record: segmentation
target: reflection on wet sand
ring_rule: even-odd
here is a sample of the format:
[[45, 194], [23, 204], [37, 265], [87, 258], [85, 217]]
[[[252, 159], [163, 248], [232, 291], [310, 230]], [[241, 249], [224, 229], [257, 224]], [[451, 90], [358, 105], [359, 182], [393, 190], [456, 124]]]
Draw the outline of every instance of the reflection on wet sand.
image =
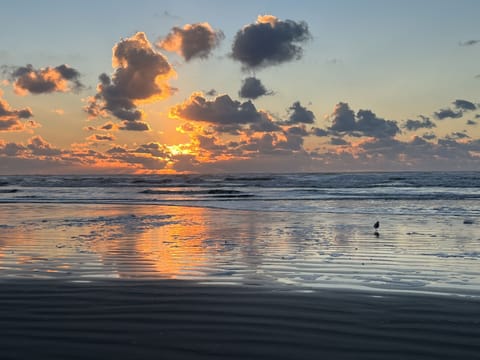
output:
[[[422, 290], [428, 287], [440, 289], [480, 289], [480, 273], [476, 265], [480, 257], [476, 239], [471, 228], [461, 228], [451, 225], [455, 219], [429, 218], [427, 223], [406, 217], [390, 217], [384, 219], [384, 229], [380, 238], [373, 236], [369, 216], [360, 214], [344, 218], [329, 214], [248, 211], [169, 206], [115, 205], [67, 205], [3, 204], [0, 214], [0, 278], [60, 278], [89, 281], [96, 278], [151, 279], [176, 279], [239, 284], [282, 284], [313, 287], [382, 288]], [[410, 224], [407, 233], [404, 223]]]

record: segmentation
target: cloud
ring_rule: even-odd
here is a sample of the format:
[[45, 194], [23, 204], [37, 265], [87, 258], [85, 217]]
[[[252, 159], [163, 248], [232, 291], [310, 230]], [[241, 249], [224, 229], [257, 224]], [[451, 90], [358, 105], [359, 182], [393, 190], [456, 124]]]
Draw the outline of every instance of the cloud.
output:
[[292, 126], [286, 129], [285, 132], [287, 135], [291, 135], [302, 136], [302, 137], [310, 135], [309, 134], [304, 126], [306, 125], [302, 125], [298, 126]]
[[480, 43], [480, 40], [466, 40], [468, 41], [459, 42], [459, 45], [462, 46], [472, 46], [477, 44]]
[[440, 120], [442, 120], [448, 118], [459, 118], [463, 116], [463, 111], [459, 110], [460, 111], [455, 111], [449, 108], [445, 109], [442, 109], [434, 113], [435, 117]]
[[422, 139], [423, 138], [427, 140], [432, 140], [438, 137], [432, 132], [427, 132], [422, 135]]
[[42, 156], [56, 156], [61, 154], [62, 152], [61, 150], [54, 147], [40, 136], [35, 136], [30, 139], [29, 139], [27, 147], [31, 152], [33, 155]]
[[215, 89], [212, 89], [208, 90], [205, 94], [208, 96], [215, 96], [217, 95], [217, 91]]
[[329, 135], [329, 132], [327, 130], [316, 127], [312, 127], [311, 132], [314, 136], [323, 137], [325, 137]]
[[169, 34], [163, 39], [159, 40], [156, 44], [156, 46], [167, 51], [176, 52], [180, 55], [187, 61], [197, 58], [203, 59], [208, 58], [211, 53], [220, 43], [224, 36], [223, 32], [219, 30], [215, 30], [207, 23], [198, 23], [194, 24], [186, 24], [183, 28], [177, 27], [173, 27]]
[[453, 103], [456, 108], [464, 111], [475, 110], [477, 109], [477, 106], [473, 103], [469, 101], [465, 100], [458, 99], [453, 102]]
[[114, 141], [116, 137], [110, 134], [93, 134], [87, 138], [87, 140], [96, 142], [107, 141]]
[[306, 124], [311, 124], [315, 122], [315, 116], [312, 111], [308, 110], [307, 108], [302, 106], [299, 101], [295, 101], [289, 109], [290, 114], [288, 119], [285, 123], [289, 125], [292, 124], [297, 124], [301, 123]]
[[51, 112], [57, 114], [55, 115], [61, 116], [65, 115], [65, 111], [62, 109], [54, 109], [52, 110], [51, 111]]
[[453, 140], [460, 139], [467, 139], [471, 137], [467, 134], [463, 132], [452, 132], [451, 134], [446, 136], [446, 139], [455, 139]]
[[391, 138], [401, 132], [395, 120], [387, 120], [377, 117], [371, 110], [359, 110], [356, 115], [350, 108], [348, 104], [340, 102], [336, 106], [330, 117], [332, 121], [332, 125], [328, 130], [339, 135], [362, 136], [369, 136], [377, 138]]
[[0, 155], [11, 156], [17, 156], [24, 152], [27, 148], [21, 144], [19, 144], [11, 142], [7, 143], [0, 139]]
[[120, 130], [137, 131], [148, 131], [150, 130], [150, 126], [146, 122], [140, 121], [130, 121], [126, 120], [122, 122], [122, 125], [118, 126], [119, 131]]
[[211, 101], [204, 98], [202, 93], [193, 93], [188, 100], [181, 104], [175, 106], [170, 109], [170, 117], [196, 121], [201, 121], [219, 125], [232, 125], [236, 127], [247, 124], [259, 123], [264, 115], [256, 109], [254, 105], [251, 101], [241, 102], [232, 99], [227, 95], [220, 95]]
[[3, 92], [0, 88], [0, 131], [22, 131], [29, 127], [36, 127], [38, 124], [32, 121], [24, 122], [20, 121], [23, 119], [27, 119], [33, 116], [32, 112], [29, 108], [25, 108], [20, 110], [16, 110], [11, 108], [7, 101], [3, 99]]
[[432, 122], [429, 118], [424, 116], [420, 116], [421, 120], [413, 120], [409, 119], [404, 122], [403, 127], [409, 131], [414, 131], [423, 128], [430, 129], [436, 127], [436, 124]]
[[339, 102], [335, 107], [333, 113], [329, 116], [332, 122], [332, 126], [328, 129], [335, 132], [350, 132], [355, 130], [356, 126], [355, 117], [355, 113], [352, 111], [347, 103]]
[[37, 94], [41, 94], [59, 92], [78, 91], [84, 87], [80, 80], [80, 73], [75, 69], [65, 64], [54, 67], [47, 67], [39, 69], [34, 69], [32, 65], [29, 64], [23, 67], [15, 67], [9, 71], [9, 76], [13, 83], [14, 90], [18, 95]]
[[128, 130], [148, 130], [149, 126], [139, 121], [143, 119], [143, 112], [137, 108], [138, 104], [153, 102], [171, 95], [173, 90], [166, 82], [174, 76], [175, 72], [164, 56], [154, 50], [143, 32], [139, 32], [131, 37], [122, 40], [113, 47], [112, 65], [115, 69], [111, 79], [106, 73], [99, 76], [100, 82], [97, 87], [97, 94], [89, 99], [89, 103], [84, 110], [92, 117], [111, 115], [132, 124], [125, 124], [119, 129]]
[[243, 98], [255, 99], [261, 96], [267, 95], [271, 95], [274, 93], [267, 90], [260, 80], [254, 77], [248, 77], [243, 80], [241, 88], [239, 92], [239, 96]]
[[233, 59], [240, 62], [245, 69], [251, 69], [260, 68], [300, 59], [303, 53], [302, 43], [306, 42], [311, 36], [306, 22], [297, 22], [290, 20], [283, 21], [271, 15], [258, 16], [256, 23], [244, 26], [235, 36], [231, 55]]
[[149, 143], [140, 145], [139, 147], [135, 149], [136, 154], [137, 153], [142, 153], [149, 154], [156, 157], [165, 158], [169, 157], [171, 155], [166, 146], [158, 143], [156, 142], [151, 142]]
[[330, 141], [331, 146], [332, 145], [339, 146], [345, 146], [350, 144], [350, 143], [341, 138], [337, 137], [332, 137]]

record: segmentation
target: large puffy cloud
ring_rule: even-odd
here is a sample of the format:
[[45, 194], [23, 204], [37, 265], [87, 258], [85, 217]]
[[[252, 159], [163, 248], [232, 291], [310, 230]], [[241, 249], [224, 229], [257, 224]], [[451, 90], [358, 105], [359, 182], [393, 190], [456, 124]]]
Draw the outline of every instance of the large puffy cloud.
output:
[[3, 90], [0, 90], [0, 131], [18, 131], [25, 130], [29, 126], [34, 128], [37, 124], [31, 121], [25, 123], [20, 120], [27, 119], [33, 116], [32, 112], [29, 108], [25, 108], [20, 110], [16, 110], [11, 108], [7, 101], [2, 98], [3, 94]]
[[307, 23], [288, 20], [283, 21], [271, 15], [258, 16], [256, 23], [244, 26], [236, 35], [232, 47], [231, 57], [240, 62], [247, 69], [259, 68], [282, 63], [301, 58], [303, 51], [301, 44], [310, 39], [310, 34]]
[[366, 136], [378, 138], [391, 138], [401, 132], [395, 120], [387, 120], [377, 117], [376, 114], [369, 110], [359, 110], [356, 115], [347, 103], [338, 103], [330, 117], [332, 121], [332, 125], [329, 129], [333, 134], [356, 136]]
[[255, 99], [262, 96], [266, 95], [270, 95], [273, 93], [267, 90], [260, 80], [254, 77], [248, 77], [243, 80], [241, 88], [239, 92], [239, 96], [243, 98]]
[[287, 122], [286, 120], [286, 124], [301, 124], [299, 123], [308, 124], [313, 124], [315, 120], [315, 117], [312, 111], [308, 110], [306, 107], [302, 106], [300, 102], [296, 100], [289, 109], [290, 113]]
[[194, 24], [187, 24], [182, 28], [178, 27], [174, 27], [166, 37], [157, 42], [157, 46], [162, 49], [169, 51], [177, 52], [179, 54], [187, 61], [197, 58], [207, 58], [211, 53], [213, 49], [217, 47], [224, 36], [223, 32], [214, 29], [207, 23], [198, 23]]
[[31, 64], [25, 65], [27, 66], [14, 68], [9, 72], [9, 76], [13, 82], [15, 92], [20, 95], [35, 94], [42, 94], [46, 93], [76, 91], [82, 89], [83, 85], [80, 81], [80, 73], [75, 69], [65, 64], [54, 67], [47, 67], [39, 69], [35, 69]]
[[116, 69], [111, 77], [105, 74], [99, 75], [100, 82], [97, 87], [97, 94], [91, 98], [85, 110], [92, 117], [112, 115], [126, 122], [120, 129], [129, 130], [148, 130], [148, 126], [139, 121], [143, 118], [143, 113], [137, 108], [138, 104], [152, 102], [169, 96], [173, 90], [167, 83], [168, 79], [175, 75], [174, 70], [163, 55], [154, 50], [143, 32], [139, 32], [129, 38], [124, 39], [115, 45], [113, 49], [112, 66]]
[[420, 120], [415, 120], [409, 119], [404, 122], [403, 127], [409, 131], [414, 131], [422, 128], [429, 129], [436, 127], [436, 124], [429, 119], [429, 118], [424, 116], [420, 116]]
[[205, 98], [202, 93], [193, 93], [190, 98], [183, 103], [175, 106], [170, 109], [170, 116], [174, 118], [179, 118], [187, 120], [200, 121], [206, 122], [222, 126], [232, 126], [236, 127], [247, 124], [252, 124], [260, 122], [264, 116], [261, 112], [257, 111], [254, 105], [251, 101], [241, 102], [232, 99], [227, 95], [221, 95], [210, 101]]
[[330, 116], [332, 123], [330, 130], [336, 132], [349, 132], [354, 131], [356, 127], [355, 116], [354, 111], [350, 109], [348, 103], [339, 102], [335, 107], [333, 112]]

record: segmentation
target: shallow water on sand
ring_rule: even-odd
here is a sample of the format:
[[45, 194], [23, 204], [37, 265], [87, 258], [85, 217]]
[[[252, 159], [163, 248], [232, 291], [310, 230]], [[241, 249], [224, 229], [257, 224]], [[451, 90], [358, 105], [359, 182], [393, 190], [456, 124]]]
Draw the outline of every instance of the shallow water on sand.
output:
[[74, 281], [94, 281], [100, 279], [179, 279], [211, 284], [258, 285], [289, 287], [300, 289], [338, 288], [427, 292], [480, 294], [480, 237], [477, 224], [463, 224], [463, 217], [449, 216], [382, 215], [379, 236], [375, 236], [372, 225], [379, 218], [366, 214], [348, 214], [273, 212], [148, 205], [16, 204], [2, 204], [0, 214], [0, 279], [66, 279]]

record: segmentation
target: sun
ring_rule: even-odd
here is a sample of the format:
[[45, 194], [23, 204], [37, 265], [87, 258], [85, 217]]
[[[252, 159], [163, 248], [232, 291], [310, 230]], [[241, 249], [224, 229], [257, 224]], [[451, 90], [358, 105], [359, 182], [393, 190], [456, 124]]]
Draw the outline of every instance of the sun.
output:
[[185, 155], [193, 155], [194, 153], [192, 146], [193, 145], [188, 143], [186, 144], [182, 144], [166, 145], [166, 147], [172, 156]]

